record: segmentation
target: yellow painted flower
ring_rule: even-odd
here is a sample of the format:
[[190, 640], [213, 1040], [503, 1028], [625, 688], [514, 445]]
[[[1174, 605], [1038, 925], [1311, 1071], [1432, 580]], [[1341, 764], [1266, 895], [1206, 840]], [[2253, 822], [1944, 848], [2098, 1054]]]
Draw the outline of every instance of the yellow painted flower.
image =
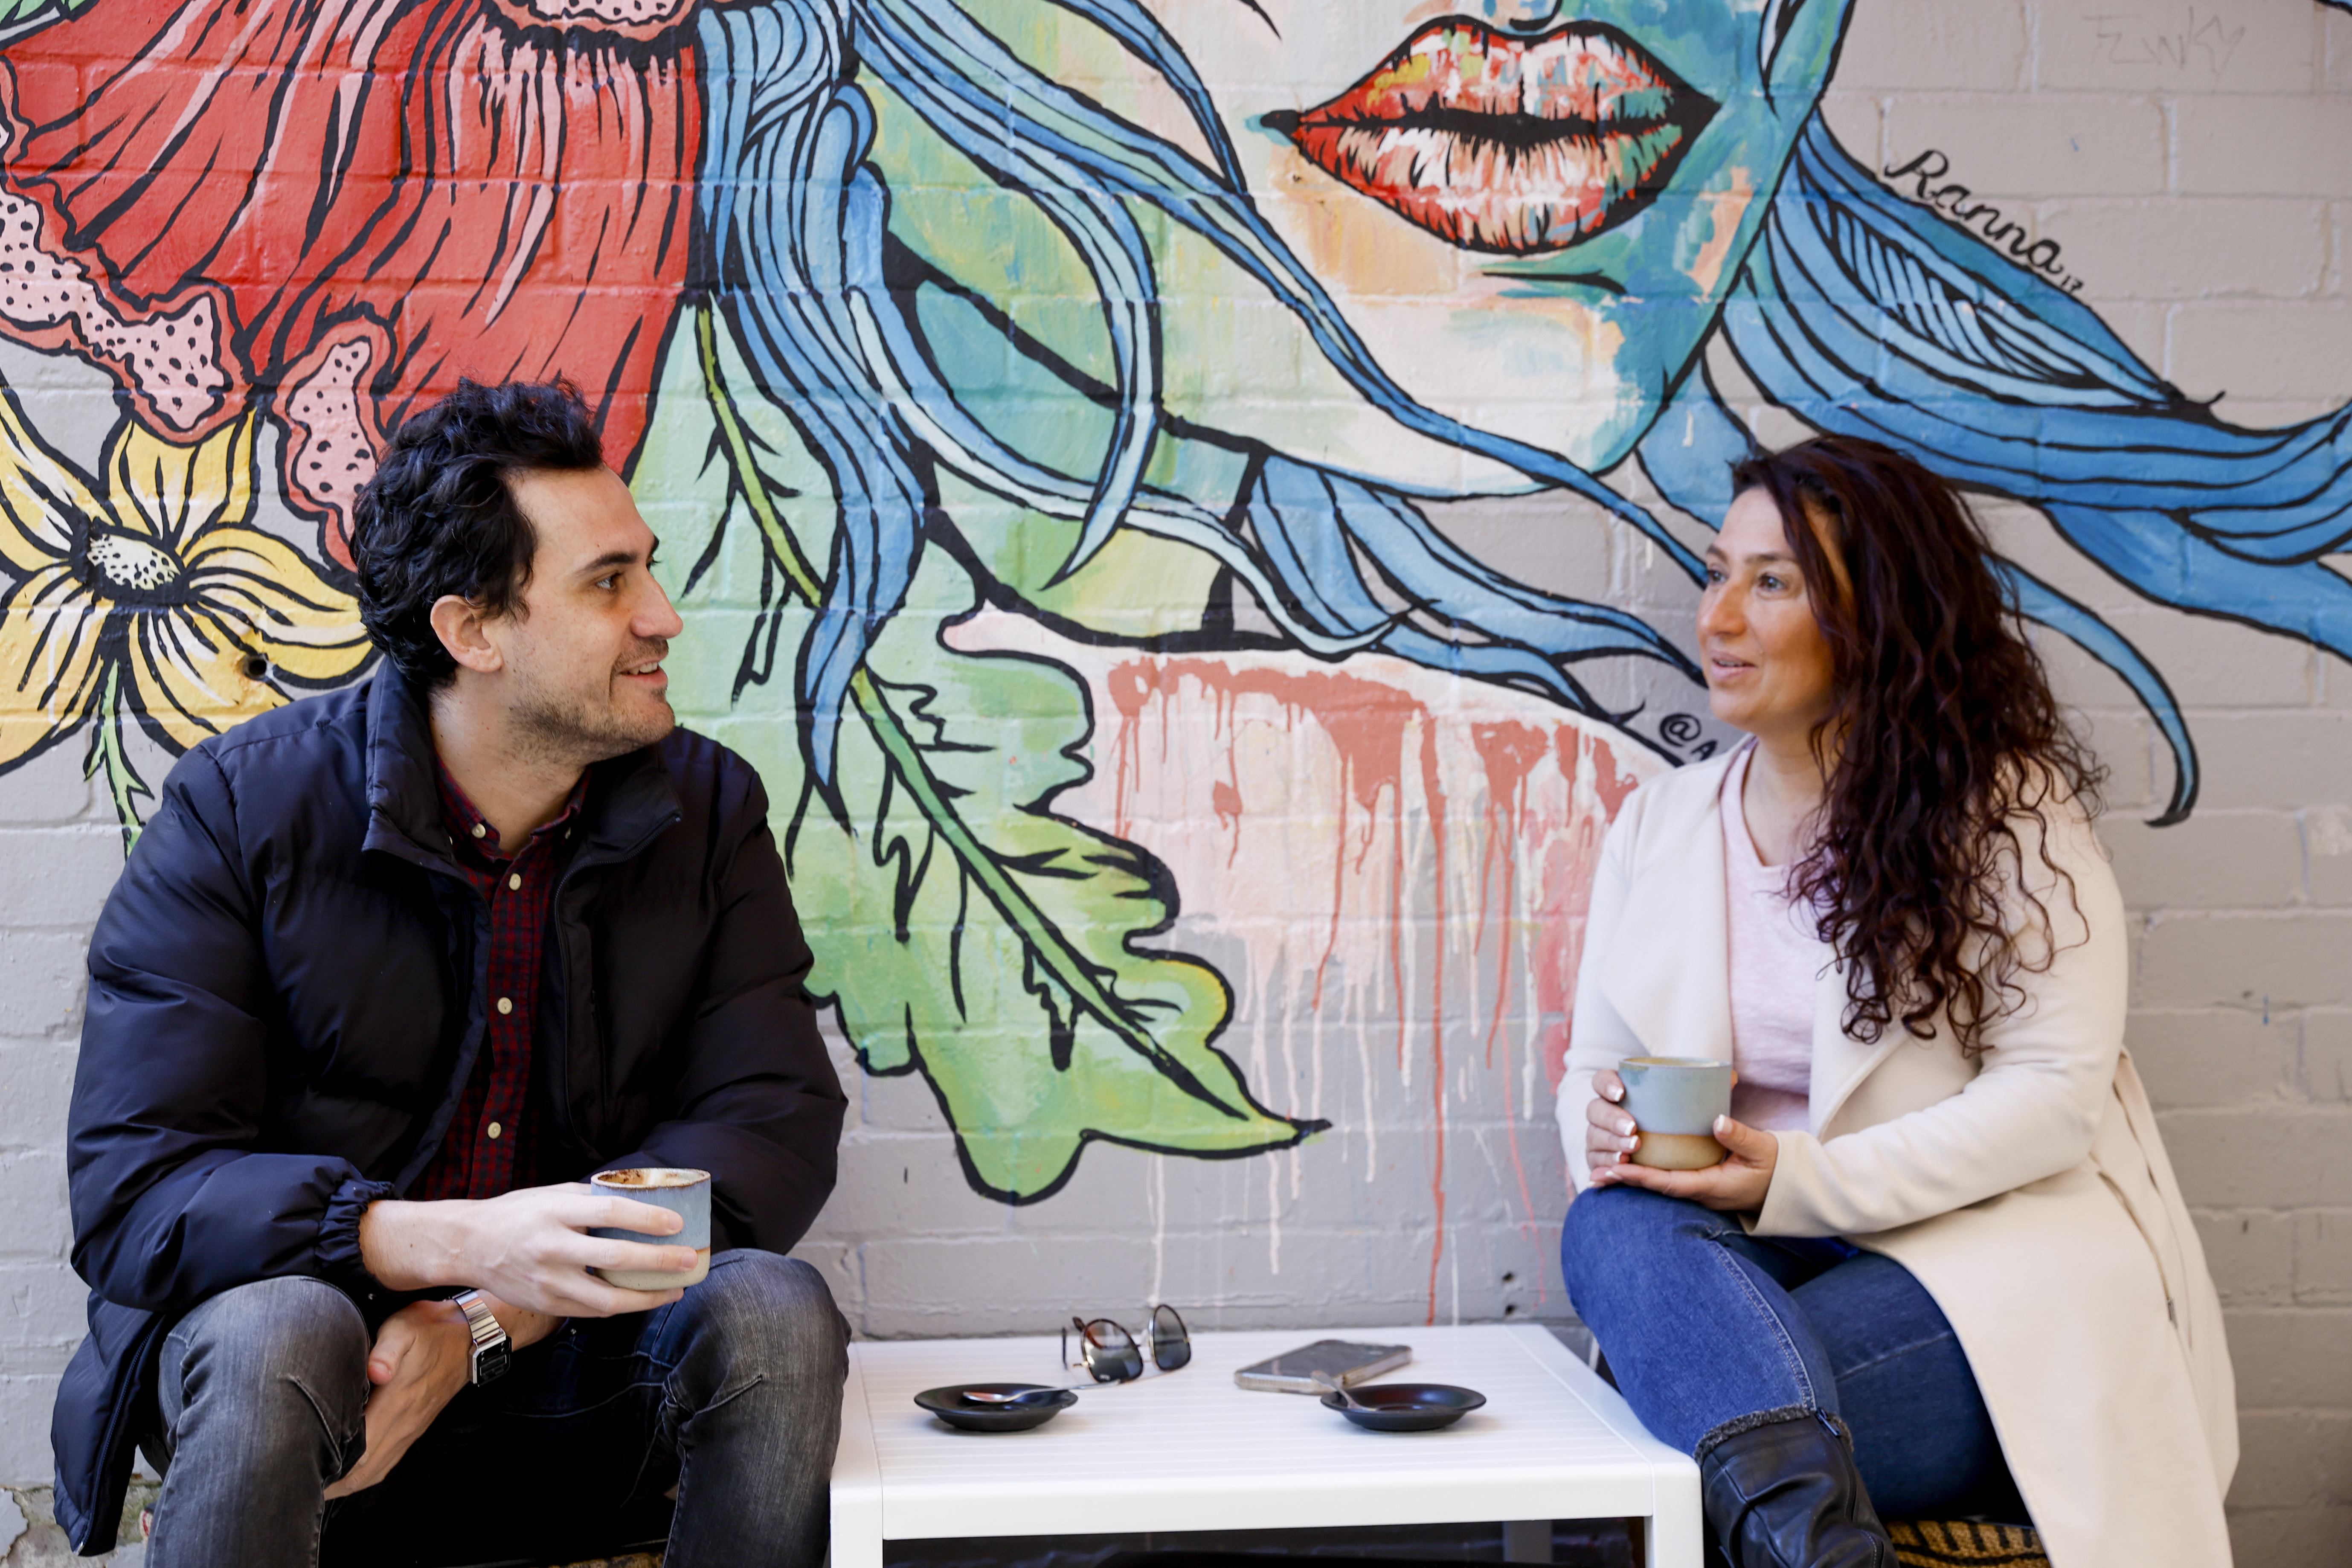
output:
[[92, 766], [104, 756], [127, 831], [136, 831], [126, 792], [140, 787], [121, 760], [120, 724], [134, 713], [153, 738], [175, 752], [288, 701], [288, 687], [330, 687], [352, 677], [371, 651], [353, 597], [329, 584], [303, 555], [282, 540], [248, 525], [255, 501], [255, 419], [249, 416], [192, 445], [173, 445], [128, 417], [110, 435], [97, 480], [42, 441], [7, 393], [0, 390], [0, 562], [11, 578], [0, 601], [0, 770], [12, 766], [61, 741], [96, 712], [109, 731], [97, 737]]

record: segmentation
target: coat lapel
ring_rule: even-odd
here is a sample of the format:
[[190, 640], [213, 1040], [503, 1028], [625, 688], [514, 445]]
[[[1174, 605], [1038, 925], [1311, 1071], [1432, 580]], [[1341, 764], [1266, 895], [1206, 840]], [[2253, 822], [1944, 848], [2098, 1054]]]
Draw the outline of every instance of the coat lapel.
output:
[[[1727, 863], [1718, 817], [1721, 784], [1731, 758], [1694, 765], [1688, 785], [1658, 794], [1652, 816], [1642, 824], [1641, 847], [1629, 868], [1627, 898], [1610, 947], [1602, 990], [1646, 1052], [1729, 1060], [1733, 1054], [1728, 975]], [[1819, 947], [1822, 969], [1816, 986], [1810, 1092], [1811, 1131], [1821, 1136], [1840, 1109], [1905, 1037], [1898, 1027], [1874, 1044], [1858, 1043], [1844, 1033], [1845, 971], [1825, 942]]]
[[1824, 942], [1821, 950], [1823, 967], [1816, 986], [1809, 1110], [1810, 1127], [1816, 1136], [1826, 1137], [1831, 1121], [1860, 1085], [1906, 1036], [1899, 1026], [1890, 1027], [1874, 1045], [1857, 1041], [1846, 1034], [1843, 1022], [1847, 998], [1845, 963], [1831, 962], [1832, 949]]
[[1690, 785], [1660, 795], [1655, 816], [1642, 823], [1641, 851], [1628, 868], [1628, 892], [1617, 931], [1612, 935], [1602, 991], [1648, 1053], [1730, 1060], [1732, 1052], [1728, 991], [1726, 863], [1722, 835], [1715, 818], [1721, 779], [1729, 763], [1727, 758], [1699, 765], [1714, 776], [1715, 788], [1693, 779]]

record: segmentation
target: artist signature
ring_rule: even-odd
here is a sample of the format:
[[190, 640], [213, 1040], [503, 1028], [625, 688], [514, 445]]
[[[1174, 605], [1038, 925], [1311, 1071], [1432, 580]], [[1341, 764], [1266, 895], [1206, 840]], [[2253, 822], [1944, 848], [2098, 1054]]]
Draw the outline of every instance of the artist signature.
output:
[[2062, 263], [2062, 248], [2057, 241], [2046, 238], [2032, 239], [2023, 225], [2005, 217], [2001, 209], [1990, 203], [1974, 200], [1971, 187], [1958, 183], [1940, 183], [1950, 171], [1948, 155], [1932, 147], [1898, 167], [1889, 166], [1883, 172], [1901, 191], [1903, 181], [1914, 182], [1906, 195], [1950, 218], [2038, 273], [2044, 275], [2070, 294], [2080, 294], [2084, 284]]

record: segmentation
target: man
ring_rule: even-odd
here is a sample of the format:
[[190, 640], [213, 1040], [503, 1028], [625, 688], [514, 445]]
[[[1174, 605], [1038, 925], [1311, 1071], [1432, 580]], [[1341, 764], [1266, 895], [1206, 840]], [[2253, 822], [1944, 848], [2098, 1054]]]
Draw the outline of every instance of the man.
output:
[[[467, 1563], [596, 1552], [676, 1497], [669, 1568], [819, 1562], [846, 1332], [815, 1271], [784, 1258], [830, 1194], [845, 1101], [800, 984], [810, 967], [753, 769], [716, 743], [676, 728], [660, 663], [682, 625], [651, 571], [656, 544], [570, 387], [467, 384], [402, 427], [358, 506], [354, 543], [363, 616], [384, 663], [367, 685], [296, 703], [205, 743], [180, 761], [99, 922], [68, 1140], [76, 1268], [91, 1285], [90, 1332], [63, 1380], [54, 1423], [58, 1517], [85, 1553], [110, 1547], [134, 1443], [163, 1470], [146, 1561], [154, 1568], [303, 1563], [334, 1562]], [[595, 1226], [675, 1235], [677, 1216], [578, 1185], [597, 1169], [692, 1167], [713, 1174], [710, 1276], [685, 1291], [617, 1289], [589, 1269], [689, 1270], [691, 1249], [591, 1237]]]

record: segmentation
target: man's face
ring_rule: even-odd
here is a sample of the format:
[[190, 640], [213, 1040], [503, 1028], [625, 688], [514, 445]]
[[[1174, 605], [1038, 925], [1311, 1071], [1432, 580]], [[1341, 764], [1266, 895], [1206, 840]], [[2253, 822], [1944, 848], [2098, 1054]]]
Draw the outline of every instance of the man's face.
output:
[[657, 542], [617, 474], [601, 467], [579, 471], [527, 470], [509, 477], [510, 492], [537, 531], [536, 555], [519, 611], [487, 623], [486, 632], [503, 656], [505, 701], [516, 742], [553, 760], [584, 765], [657, 742], [676, 726], [661, 661], [683, 624], [649, 569]]

